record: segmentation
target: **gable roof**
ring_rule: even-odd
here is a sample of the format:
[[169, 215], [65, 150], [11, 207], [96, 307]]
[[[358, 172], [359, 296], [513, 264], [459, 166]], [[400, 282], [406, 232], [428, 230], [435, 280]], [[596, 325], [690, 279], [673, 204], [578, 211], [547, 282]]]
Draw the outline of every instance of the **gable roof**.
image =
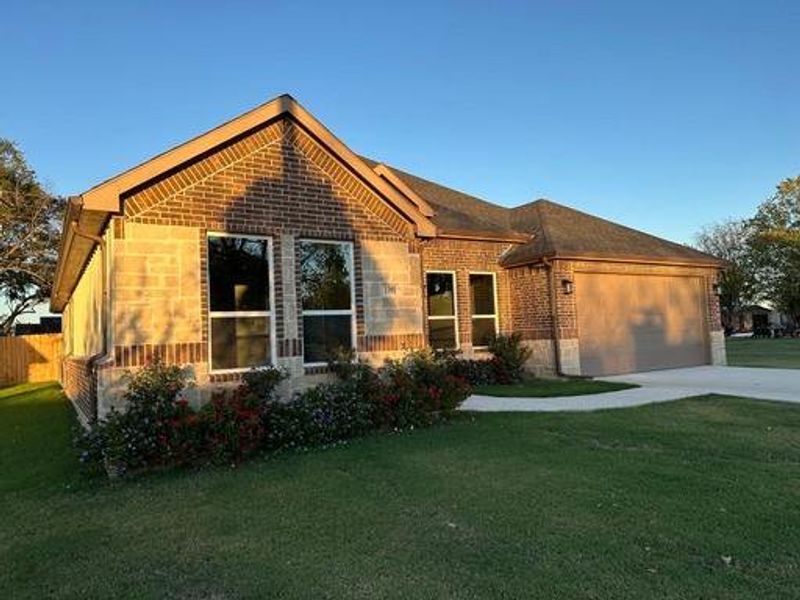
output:
[[73, 291], [96, 245], [91, 239], [102, 234], [111, 216], [121, 213], [125, 195], [132, 190], [142, 188], [165, 174], [182, 168], [202, 156], [220, 149], [233, 140], [238, 139], [280, 118], [288, 117], [299, 124], [389, 205], [412, 224], [417, 235], [428, 238], [436, 235], [436, 227], [422, 208], [364, 162], [293, 98], [285, 94], [255, 108], [211, 130], [104, 181], [71, 200], [67, 208], [50, 307], [53, 312], [61, 312]]
[[608, 259], [721, 266], [722, 261], [696, 250], [542, 199], [516, 208], [507, 208], [355, 154], [289, 95], [282, 95], [211, 130], [91, 188], [68, 203], [51, 301], [51, 311], [63, 310], [111, 216], [120, 213], [126, 194], [150, 184], [166, 173], [173, 172], [279, 118], [288, 117], [303, 127], [350, 170], [414, 226], [416, 234], [422, 237], [454, 237], [464, 239], [497, 240], [516, 244], [501, 259], [503, 267], [527, 264], [551, 257]]

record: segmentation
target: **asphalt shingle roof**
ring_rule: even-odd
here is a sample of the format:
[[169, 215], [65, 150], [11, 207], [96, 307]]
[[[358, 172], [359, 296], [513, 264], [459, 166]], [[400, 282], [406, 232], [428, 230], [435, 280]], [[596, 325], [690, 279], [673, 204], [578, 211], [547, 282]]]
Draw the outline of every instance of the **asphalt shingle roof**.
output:
[[[393, 172], [409, 187], [432, 206], [436, 213], [432, 219], [436, 226], [445, 233], [459, 232], [463, 233], [517, 236], [527, 234], [531, 239], [512, 248], [502, 257], [501, 264], [507, 266], [530, 263], [546, 257], [641, 259], [668, 262], [708, 264], [722, 264], [719, 259], [684, 245], [667, 240], [594, 216], [548, 200], [542, 199], [514, 208], [507, 208], [427, 180], [390, 166]], [[373, 169], [378, 163], [370, 159], [363, 158]]]

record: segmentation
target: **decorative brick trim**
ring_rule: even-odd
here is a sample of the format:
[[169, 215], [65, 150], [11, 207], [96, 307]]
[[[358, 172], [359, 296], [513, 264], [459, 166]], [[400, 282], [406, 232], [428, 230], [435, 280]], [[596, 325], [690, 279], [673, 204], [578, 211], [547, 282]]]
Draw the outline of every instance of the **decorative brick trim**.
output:
[[221, 373], [209, 374], [209, 383], [231, 383], [238, 382], [242, 381], [243, 372], [234, 372], [232, 373]]
[[359, 352], [399, 351], [424, 348], [426, 344], [425, 335], [421, 333], [413, 333], [409, 334], [375, 335], [359, 336], [357, 344]]
[[[259, 154], [280, 141], [283, 160], [277, 163], [264, 160], [265, 164], [286, 178], [288, 171], [298, 168], [286, 151], [289, 147], [299, 153], [329, 179], [339, 190], [377, 217], [391, 230], [404, 238], [411, 238], [414, 234], [413, 226], [380, 196], [330, 154], [299, 125], [287, 119], [282, 119], [225, 146], [199, 158], [194, 162], [164, 175], [159, 179], [134, 190], [123, 198], [126, 217], [145, 223], [161, 223], [165, 218], [178, 225], [192, 224], [202, 213], [185, 202], [178, 201], [175, 210], [165, 212], [156, 210], [164, 201], [186, 195], [204, 197], [210, 194], [224, 196], [226, 187], [236, 179], [247, 177], [257, 181], [257, 171], [253, 163], [259, 161]], [[304, 174], [299, 173], [296, 187], [289, 191], [295, 193], [303, 191]], [[298, 215], [298, 225], [302, 220], [302, 215]]]
[[229, 167], [238, 161], [279, 140], [284, 135], [287, 121], [279, 120], [278, 122], [265, 124], [259, 129], [229, 142], [207, 154], [197, 158], [194, 162], [169, 172], [133, 190], [123, 197], [126, 216], [133, 216], [143, 213], [160, 202], [183, 191], [201, 181]]
[[302, 340], [296, 338], [286, 339], [280, 339], [279, 337], [277, 344], [277, 350], [279, 358], [302, 356], [303, 352], [302, 345]]
[[206, 342], [188, 342], [184, 343], [146, 344], [114, 347], [114, 362], [116, 367], [134, 367], [143, 366], [153, 361], [157, 356], [161, 358], [165, 364], [182, 364], [206, 362], [207, 358], [208, 346]]

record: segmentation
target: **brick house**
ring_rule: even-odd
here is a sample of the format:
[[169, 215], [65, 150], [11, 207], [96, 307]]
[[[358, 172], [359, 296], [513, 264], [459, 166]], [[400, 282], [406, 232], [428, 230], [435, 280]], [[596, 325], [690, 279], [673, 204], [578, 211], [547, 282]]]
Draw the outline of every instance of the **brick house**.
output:
[[493, 333], [518, 331], [533, 351], [529, 366], [532, 372], [597, 375], [726, 361], [715, 287], [720, 261], [697, 251], [542, 199], [516, 208], [504, 208], [356, 155], [292, 98], [284, 95], [92, 188], [69, 202], [50, 309], [63, 315], [64, 344], [63, 385], [84, 419], [103, 415], [119, 397], [121, 375], [159, 355], [167, 362], [190, 366], [201, 397], [216, 386], [228, 385], [254, 364], [278, 364], [290, 373], [289, 388], [303, 386], [325, 377], [325, 361], [331, 347], [353, 347], [361, 357], [377, 362], [416, 347], [457, 348], [467, 356], [479, 356]]

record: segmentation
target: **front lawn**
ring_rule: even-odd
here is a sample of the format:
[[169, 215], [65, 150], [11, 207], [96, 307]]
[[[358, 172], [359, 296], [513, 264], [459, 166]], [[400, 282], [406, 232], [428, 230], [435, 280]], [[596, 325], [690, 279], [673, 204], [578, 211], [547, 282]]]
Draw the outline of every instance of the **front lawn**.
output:
[[611, 382], [588, 379], [571, 378], [565, 379], [531, 378], [515, 384], [495, 384], [476, 386], [473, 391], [476, 394], [481, 395], [503, 397], [557, 397], [595, 394], [616, 391], [638, 387], [637, 385], [619, 382]]
[[240, 468], [156, 475], [120, 484], [84, 481], [68, 448], [71, 418], [56, 386], [41, 386], [0, 390], [0, 597], [231, 598], [795, 598], [800, 571], [800, 406], [721, 397], [706, 397], [629, 409], [586, 413], [465, 414], [450, 425], [407, 433], [370, 437], [337, 448], [254, 461]]
[[762, 338], [758, 339], [752, 338], [727, 338], [726, 344], [728, 364], [732, 366], [755, 367], [790, 368], [800, 369], [800, 338]]

